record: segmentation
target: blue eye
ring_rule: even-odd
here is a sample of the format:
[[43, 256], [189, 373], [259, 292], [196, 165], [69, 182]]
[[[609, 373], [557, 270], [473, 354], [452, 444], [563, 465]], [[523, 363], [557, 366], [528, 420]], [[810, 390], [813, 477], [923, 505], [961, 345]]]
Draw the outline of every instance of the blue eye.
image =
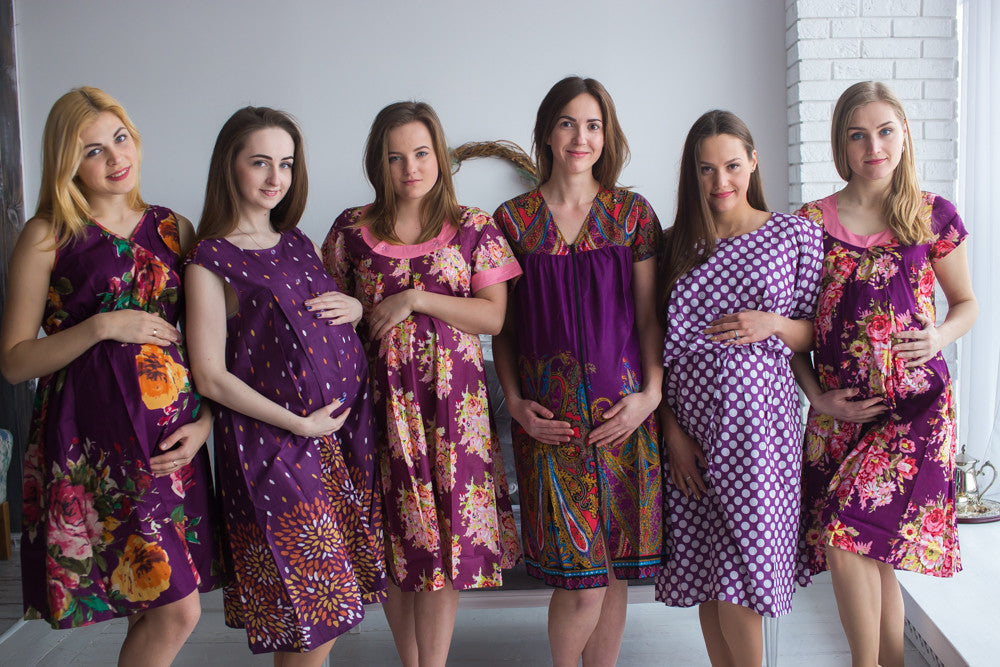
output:
[[883, 128], [880, 132], [881, 136], [886, 136], [891, 135], [893, 131], [892, 128]]
[[267, 166], [267, 162], [263, 160], [258, 160], [253, 162], [253, 166], [260, 167], [265, 167]]
[[291, 162], [282, 162], [281, 164], [280, 162], [280, 167], [284, 169], [290, 169], [294, 166]]
[[116, 143], [121, 143], [127, 140], [129, 136], [125, 133], [123, 133], [118, 135], [114, 139]]
[[864, 138], [864, 134], [861, 132], [856, 132], [849, 134], [849, 139], [855, 141], [860, 140]]
[[739, 163], [733, 163], [726, 166], [730, 171], [734, 171], [738, 170], [741, 166], [741, 164]]
[[388, 158], [388, 162], [391, 163], [396, 162], [400, 160], [400, 156], [396, 155], [390, 155]]
[[418, 151], [416, 155], [421, 158], [425, 157], [429, 155], [429, 151]]
[[85, 153], [85, 157], [89, 158], [92, 157], [99, 155], [102, 151], [103, 150], [99, 148], [95, 148]]

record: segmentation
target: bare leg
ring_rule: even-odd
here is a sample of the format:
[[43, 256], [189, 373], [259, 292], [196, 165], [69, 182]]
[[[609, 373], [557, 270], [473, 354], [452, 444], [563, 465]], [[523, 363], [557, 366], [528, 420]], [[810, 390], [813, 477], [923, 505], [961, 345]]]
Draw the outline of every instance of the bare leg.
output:
[[878, 662], [881, 620], [881, 598], [882, 584], [877, 561], [835, 547], [827, 546], [826, 556], [830, 569], [840, 617], [851, 651], [853, 667], [876, 667]]
[[881, 667], [903, 667], [904, 661], [904, 636], [905, 610], [901, 592], [893, 567], [884, 563], [876, 562], [880, 577], [881, 588], [880, 627], [878, 660]]
[[392, 633], [397, 652], [403, 667], [418, 667], [418, 653], [414, 615], [414, 598], [416, 594], [412, 592], [404, 592], [398, 587], [389, 582], [387, 599], [382, 606]]
[[609, 584], [605, 591], [604, 597], [596, 627], [587, 641], [582, 654], [584, 667], [613, 667], [617, 662], [625, 628], [627, 610], [628, 590], [627, 581], [617, 579], [614, 574], [613, 567], [608, 567]]
[[719, 614], [719, 601], [715, 600], [699, 604], [699, 619], [708, 656], [713, 667], [732, 667], [735, 663], [723, 634]]
[[548, 608], [548, 632], [554, 667], [577, 667], [584, 650], [600, 619], [607, 587], [598, 588], [571, 590], [559, 588], [554, 589]]
[[728, 648], [732, 660], [731, 664], [737, 667], [760, 667], [763, 655], [762, 617], [754, 611], [746, 607], [723, 601], [718, 601], [718, 616], [722, 635]]
[[275, 652], [273, 655], [273, 661], [274, 667], [320, 667], [329, 654], [336, 640], [335, 639], [327, 642], [308, 652]]
[[414, 593], [413, 612], [419, 667], [444, 667], [448, 657], [457, 611], [459, 592], [453, 589], [450, 582], [446, 582], [445, 588], [434, 591], [422, 591]]
[[201, 610], [198, 591], [194, 591], [183, 599], [142, 612], [129, 619], [129, 626], [119, 656], [118, 663], [119, 667], [155, 667], [159, 666], [168, 667], [172, 662], [195, 627], [200, 617]]

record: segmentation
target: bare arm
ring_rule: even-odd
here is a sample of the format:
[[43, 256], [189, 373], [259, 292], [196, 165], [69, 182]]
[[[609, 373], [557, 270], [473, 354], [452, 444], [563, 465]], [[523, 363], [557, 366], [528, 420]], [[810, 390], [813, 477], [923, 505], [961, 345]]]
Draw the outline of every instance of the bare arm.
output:
[[509, 308], [500, 333], [493, 336], [493, 353], [495, 369], [511, 415], [534, 439], [546, 444], [556, 445], [568, 442], [574, 431], [568, 422], [554, 419], [555, 415], [548, 409], [534, 401], [523, 398], [520, 390], [517, 366], [517, 347], [516, 318], [512, 308]]
[[978, 316], [978, 304], [972, 289], [971, 277], [969, 272], [966, 243], [962, 243], [947, 255], [933, 264], [933, 269], [948, 302], [948, 313], [939, 327], [928, 317], [921, 314], [916, 316], [923, 326], [923, 330], [898, 332], [895, 337], [904, 341], [893, 345], [893, 352], [908, 360], [907, 367], [913, 367], [926, 363], [942, 349], [969, 331]]
[[477, 290], [473, 297], [459, 297], [440, 294], [414, 289], [409, 289], [387, 297], [376, 306], [370, 315], [370, 328], [375, 338], [380, 339], [393, 327], [414, 312], [422, 313], [441, 320], [454, 327], [469, 334], [498, 334], [503, 326], [507, 297], [507, 285], [505, 281]]
[[345, 421], [349, 411], [345, 410], [338, 418], [332, 418], [331, 413], [343, 404], [343, 400], [338, 400], [306, 416], [298, 415], [263, 396], [230, 372], [225, 364], [226, 330], [226, 314], [224, 281], [204, 267], [192, 264], [185, 269], [185, 292], [187, 299], [188, 344], [193, 374], [199, 392], [217, 402], [250, 418], [276, 426], [301, 436], [316, 437], [327, 435], [339, 429]]
[[156, 315], [137, 310], [122, 310], [95, 314], [79, 323], [46, 337], [38, 338], [48, 296], [49, 284], [56, 256], [49, 222], [35, 217], [25, 225], [11, 256], [8, 274], [10, 280], [0, 337], [0, 370], [10, 383], [16, 383], [50, 374], [66, 366], [98, 342], [105, 340], [165, 346], [180, 341], [180, 333], [175, 327]]
[[656, 315], [655, 297], [656, 291], [656, 259], [650, 258], [633, 264], [632, 290], [635, 308], [635, 323], [638, 331], [643, 382], [641, 391], [624, 397], [603, 414], [606, 421], [592, 431], [589, 438], [590, 442], [596, 446], [625, 441], [660, 404], [663, 378], [662, 356], [664, 339], [664, 333]]
[[777, 337], [795, 353], [808, 352], [812, 347], [813, 327], [812, 321], [792, 319], [768, 311], [746, 310], [740, 312], [726, 315], [710, 323], [703, 333], [710, 336], [712, 340], [728, 346], [759, 342], [773, 335]]
[[871, 422], [888, 410], [881, 397], [875, 397], [856, 401], [851, 399], [858, 394], [858, 388], [835, 389], [824, 392], [815, 373], [809, 354], [805, 353], [796, 353], [790, 360], [791, 368], [798, 384], [805, 394], [810, 403], [819, 413], [831, 416], [838, 420], [859, 423]]

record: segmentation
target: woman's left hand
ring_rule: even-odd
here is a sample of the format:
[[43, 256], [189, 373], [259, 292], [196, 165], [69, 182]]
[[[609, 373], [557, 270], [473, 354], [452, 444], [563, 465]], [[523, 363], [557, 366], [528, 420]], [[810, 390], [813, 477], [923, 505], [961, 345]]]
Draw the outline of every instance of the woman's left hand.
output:
[[906, 366], [913, 367], [921, 365], [932, 359], [942, 349], [944, 342], [932, 318], [918, 312], [915, 317], [924, 327], [920, 330], [909, 330], [897, 332], [893, 335], [898, 339], [902, 339], [909, 342], [895, 343], [892, 348], [894, 353], [901, 358], [908, 360]]
[[328, 325], [336, 325], [348, 323], [354, 324], [360, 321], [363, 310], [360, 301], [341, 292], [335, 291], [330, 291], [311, 298], [305, 301], [304, 305], [309, 312], [314, 314], [315, 319], [326, 320]]
[[650, 398], [642, 392], [636, 392], [622, 398], [603, 414], [606, 421], [589, 433], [588, 442], [595, 447], [623, 443], [656, 408], [659, 402], [652, 403]]
[[203, 415], [197, 420], [180, 427], [158, 445], [158, 449], [171, 451], [150, 458], [150, 464], [151, 472], [156, 476], [164, 476], [172, 474], [191, 462], [207, 439], [212, 427], [212, 417], [210, 411], [202, 407]]
[[368, 318], [370, 330], [375, 339], [382, 339], [393, 326], [403, 321], [413, 313], [413, 305], [414, 289], [408, 289], [387, 297], [374, 307]]
[[770, 312], [754, 310], [745, 310], [739, 312], [726, 315], [710, 323], [703, 333], [713, 341], [728, 346], [760, 342], [777, 333], [776, 315]]

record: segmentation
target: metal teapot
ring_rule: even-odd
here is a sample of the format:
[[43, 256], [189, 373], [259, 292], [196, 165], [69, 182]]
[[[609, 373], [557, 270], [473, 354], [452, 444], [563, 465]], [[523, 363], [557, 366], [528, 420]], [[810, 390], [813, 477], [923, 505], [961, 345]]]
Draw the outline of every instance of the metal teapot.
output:
[[[964, 446], [955, 460], [955, 497], [956, 509], [959, 514], [976, 511], [980, 506], [982, 497], [995, 481], [997, 474], [996, 468], [988, 461], [984, 463], [977, 469], [978, 460], [967, 455]], [[985, 473], [987, 468], [993, 471], [990, 482], [983, 489], [979, 490], [977, 480], [978, 476]]]

